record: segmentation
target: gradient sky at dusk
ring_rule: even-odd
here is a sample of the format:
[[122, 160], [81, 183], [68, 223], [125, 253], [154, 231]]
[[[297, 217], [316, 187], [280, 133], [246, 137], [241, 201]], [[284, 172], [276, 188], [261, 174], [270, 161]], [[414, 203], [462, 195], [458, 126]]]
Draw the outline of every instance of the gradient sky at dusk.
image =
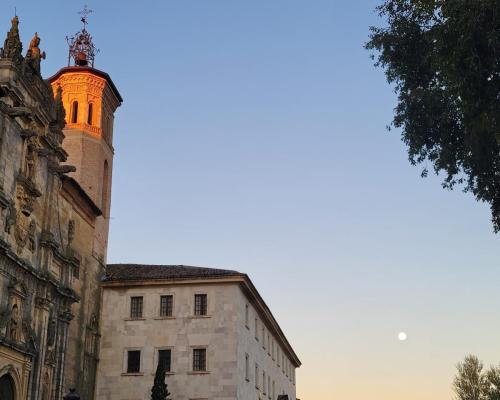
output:
[[[88, 0], [94, 12], [89, 27], [100, 50], [95, 66], [110, 74], [126, 100], [116, 115], [114, 172], [109, 261], [180, 264], [234, 268], [248, 273], [270, 306], [304, 364], [298, 372], [298, 396], [302, 399], [440, 400], [452, 398], [451, 385], [455, 364], [470, 352], [476, 354], [488, 364], [500, 362], [499, 236], [493, 235], [488, 208], [462, 193], [441, 190], [439, 178], [420, 179], [420, 169], [410, 166], [398, 132], [386, 132], [396, 100], [380, 69], [375, 69], [364, 46], [370, 25], [381, 23], [373, 11], [378, 1], [288, 0], [182, 0], [148, 1]], [[21, 20], [21, 34], [26, 47], [35, 30], [40, 34], [47, 58], [42, 67], [47, 78], [68, 62], [65, 36], [81, 29], [77, 12], [83, 4], [73, 0], [2, 0], [0, 32], [5, 35], [15, 5]], [[409, 333], [406, 343], [396, 340], [399, 330]]]

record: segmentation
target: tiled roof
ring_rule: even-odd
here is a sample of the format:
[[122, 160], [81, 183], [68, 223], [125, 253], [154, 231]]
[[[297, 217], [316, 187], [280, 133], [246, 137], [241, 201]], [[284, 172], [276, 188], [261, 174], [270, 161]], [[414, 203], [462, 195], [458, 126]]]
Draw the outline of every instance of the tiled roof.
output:
[[133, 264], [107, 264], [106, 271], [103, 281], [109, 282], [112, 281], [127, 281], [156, 279], [160, 280], [167, 279], [194, 279], [217, 278], [221, 278], [229, 276], [244, 276], [240, 272], [232, 270], [218, 269], [178, 265], [155, 265]]

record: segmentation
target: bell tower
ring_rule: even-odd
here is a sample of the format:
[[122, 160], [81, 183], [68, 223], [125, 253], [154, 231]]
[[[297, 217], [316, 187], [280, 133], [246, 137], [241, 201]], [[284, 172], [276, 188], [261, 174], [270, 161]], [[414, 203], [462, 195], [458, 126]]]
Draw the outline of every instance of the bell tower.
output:
[[94, 67], [95, 56], [98, 52], [93, 43], [92, 37], [87, 30], [87, 16], [91, 11], [85, 8], [80, 14], [82, 15], [83, 28], [72, 37], [67, 39], [69, 47], [68, 60], [68, 66], [61, 69], [49, 79], [55, 95], [62, 88], [62, 100], [66, 114], [66, 125], [64, 131], [65, 137], [63, 146], [68, 155], [68, 164], [75, 166], [77, 170], [70, 174], [103, 213], [96, 225], [96, 240], [93, 246], [97, 256], [101, 257], [105, 263], [108, 237], [113, 158], [113, 136], [114, 114], [116, 110], [122, 103], [122, 97], [108, 74]]

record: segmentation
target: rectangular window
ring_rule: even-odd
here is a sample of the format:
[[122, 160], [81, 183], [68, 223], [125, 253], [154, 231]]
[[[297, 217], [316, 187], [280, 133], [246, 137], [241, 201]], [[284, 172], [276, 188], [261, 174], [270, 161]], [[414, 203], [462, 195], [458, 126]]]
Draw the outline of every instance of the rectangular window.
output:
[[128, 351], [127, 358], [127, 373], [139, 373], [140, 371], [140, 367], [141, 351], [139, 350], [130, 350], [132, 351]]
[[249, 354], [246, 354], [245, 357], [245, 378], [248, 382], [249, 380], [249, 370], [250, 366], [249, 359]]
[[207, 370], [206, 365], [206, 349], [193, 349], [193, 371], [205, 371]]
[[271, 340], [269, 332], [267, 335], [267, 343], [268, 355], [271, 355]]
[[275, 396], [275, 382], [273, 379], [272, 388], [272, 399], [273, 399], [277, 398]]
[[207, 315], [207, 295], [205, 294], [196, 294], [195, 297], [195, 305], [194, 314], [197, 316], [203, 316]]
[[268, 384], [267, 388], [268, 394], [268, 398], [271, 399], [271, 378], [272, 377], [268, 376]]
[[257, 363], [255, 365], [255, 386], [258, 390], [259, 386], [259, 367]]
[[163, 317], [171, 317], [173, 313], [173, 296], [171, 295], [164, 295], [160, 297], [160, 316]]
[[259, 319], [255, 318], [255, 338], [258, 342], [259, 339], [258, 338], [258, 320]]
[[249, 306], [250, 305], [246, 304], [245, 309], [245, 324], [248, 329], [249, 327]]
[[142, 318], [143, 312], [143, 297], [141, 296], [137, 296], [135, 297], [131, 297], [131, 301], [130, 316], [132, 318]]
[[282, 372], [285, 373], [285, 357], [283, 351], [282, 354]]
[[277, 366], [280, 367], [280, 347], [277, 346]]
[[169, 349], [160, 349], [162, 350], [158, 350], [158, 364], [163, 366], [165, 372], [171, 372], [171, 350]]
[[275, 358], [275, 343], [273, 339], [272, 341], [272, 359], [274, 362]]
[[262, 329], [262, 346], [264, 350], [266, 348], [265, 339], [265, 328], [263, 324]]

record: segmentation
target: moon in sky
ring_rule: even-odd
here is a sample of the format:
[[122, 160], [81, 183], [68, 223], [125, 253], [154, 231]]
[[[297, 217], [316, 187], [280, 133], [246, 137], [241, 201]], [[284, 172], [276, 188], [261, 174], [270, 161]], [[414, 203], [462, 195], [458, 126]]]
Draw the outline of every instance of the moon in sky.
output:
[[398, 340], [401, 341], [406, 341], [407, 339], [407, 334], [405, 332], [402, 332], [398, 333]]

